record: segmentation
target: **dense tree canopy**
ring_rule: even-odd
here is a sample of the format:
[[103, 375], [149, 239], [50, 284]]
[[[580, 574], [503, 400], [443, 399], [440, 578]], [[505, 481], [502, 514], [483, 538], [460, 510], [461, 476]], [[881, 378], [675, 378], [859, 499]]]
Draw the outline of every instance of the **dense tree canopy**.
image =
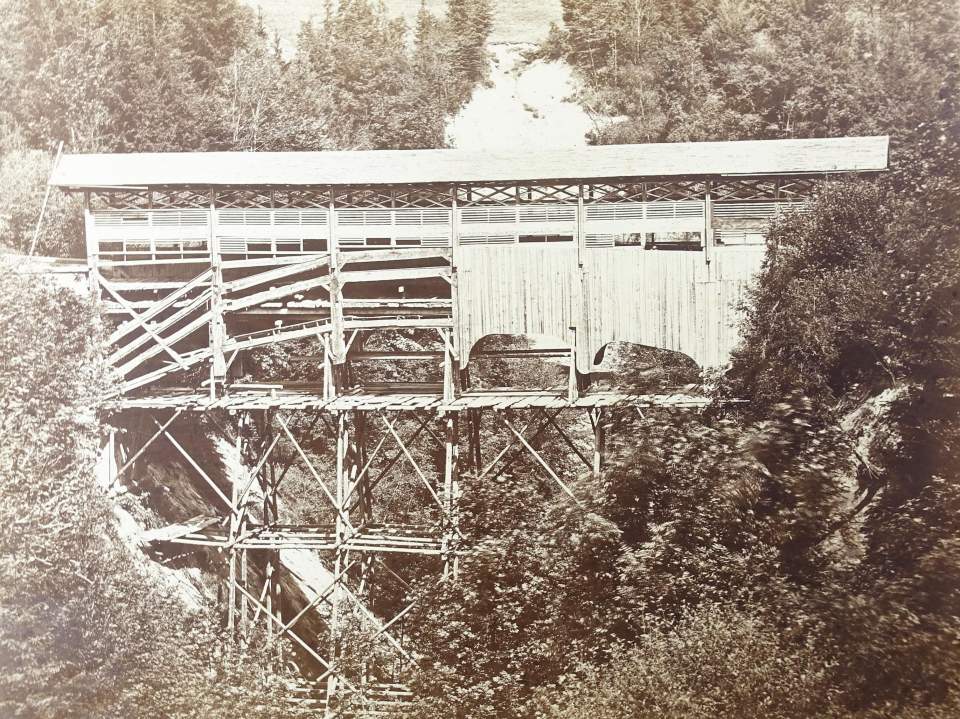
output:
[[663, 3], [652, 0], [562, 0], [564, 27], [555, 29], [546, 51], [569, 59], [585, 79], [584, 101], [596, 110], [622, 119], [602, 129], [596, 139], [601, 142], [629, 142], [827, 136], [888, 133], [910, 130], [927, 119], [944, 76], [958, 61], [956, 41], [960, 10], [950, 1], [917, 3], [864, 1], [770, 2], [763, 0], [730, 0]]
[[[28, 250], [54, 151], [61, 140], [67, 151], [295, 150], [420, 148], [443, 147], [446, 122], [486, 74], [486, 42], [491, 29], [490, 2], [450, 3], [449, 14], [439, 19], [422, 9], [413, 33], [372, 0], [347, 0], [330, 7], [317, 23], [303, 25], [296, 50], [288, 58], [254, 13], [238, 0], [131, 2], [124, 0], [0, 0], [0, 89], [5, 101], [0, 113], [0, 243], [22, 252]], [[37, 245], [39, 254], [81, 254], [76, 210], [57, 199]]]
[[59, 288], [40, 280], [18, 276], [4, 266], [0, 272], [0, 379], [0, 615], [0, 715], [25, 718], [100, 717], [290, 717], [283, 674], [264, 671], [274, 665], [267, 648], [252, 644], [243, 653], [226, 657], [219, 617], [207, 608], [185, 607], [182, 599], [151, 575], [117, 533], [111, 505], [93, 475], [99, 431], [96, 412], [106, 381], [101, 353], [103, 333], [96, 306], [71, 288]]

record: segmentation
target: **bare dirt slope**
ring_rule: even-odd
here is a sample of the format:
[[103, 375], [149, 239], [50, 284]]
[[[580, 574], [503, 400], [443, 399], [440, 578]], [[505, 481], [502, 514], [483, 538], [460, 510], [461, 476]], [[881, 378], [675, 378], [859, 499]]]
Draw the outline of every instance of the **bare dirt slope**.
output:
[[572, 98], [576, 90], [571, 68], [564, 62], [538, 60], [525, 64], [521, 54], [534, 46], [525, 44], [492, 44], [490, 86], [477, 88], [469, 102], [448, 125], [447, 140], [452, 146], [465, 149], [520, 148], [554, 148], [586, 145], [585, 133], [593, 128], [593, 120]]

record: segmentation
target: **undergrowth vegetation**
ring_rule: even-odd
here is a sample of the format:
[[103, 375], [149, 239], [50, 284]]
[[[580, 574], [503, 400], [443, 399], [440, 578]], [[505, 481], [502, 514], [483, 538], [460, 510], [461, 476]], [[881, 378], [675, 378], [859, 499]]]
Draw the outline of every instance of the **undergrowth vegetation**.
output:
[[256, 641], [232, 654], [222, 636], [221, 619], [213, 608], [198, 607], [186, 611], [181, 597], [150, 573], [139, 549], [129, 546], [118, 532], [110, 502], [93, 474], [100, 429], [96, 413], [107, 380], [102, 354], [103, 330], [96, 305], [75, 290], [16, 275], [6, 267], [0, 269], [0, 454], [0, 675], [0, 715], [12, 717], [213, 717], [217, 716], [290, 717], [283, 672], [276, 669], [275, 649]]

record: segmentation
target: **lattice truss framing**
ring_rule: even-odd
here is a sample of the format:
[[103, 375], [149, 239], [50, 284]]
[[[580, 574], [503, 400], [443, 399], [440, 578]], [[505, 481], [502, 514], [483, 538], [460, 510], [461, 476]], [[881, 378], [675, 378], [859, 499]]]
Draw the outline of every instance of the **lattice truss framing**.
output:
[[[226, 562], [224, 608], [227, 631], [236, 641], [247, 642], [255, 632], [287, 641], [304, 666], [304, 681], [291, 691], [300, 706], [325, 709], [329, 715], [348, 708], [385, 711], [410, 698], [405, 682], [418, 660], [417, 648], [407, 643], [403, 624], [416, 605], [406, 592], [411, 586], [394, 560], [401, 555], [434, 557], [434, 581], [456, 581], [460, 559], [471, 547], [460, 528], [461, 473], [469, 473], [475, 481], [493, 481], [525, 460], [524, 477], [535, 467], [574, 503], [583, 506], [570, 484], [574, 475], [591, 472], [600, 479], [605, 428], [614, 414], [637, 411], [632, 407], [580, 409], [562, 406], [501, 411], [473, 409], [457, 412], [429, 410], [305, 411], [245, 411], [234, 414], [227, 428], [227, 413], [212, 411], [191, 413], [181, 408], [149, 415], [150, 430], [135, 451], [126, 455], [110, 479], [111, 487], [136, 468], [155, 459], [163, 442], [222, 511], [218, 515], [187, 518], [181, 523], [146, 533], [144, 539], [154, 550], [181, 556], [202, 547], [216, 549]], [[206, 418], [222, 437], [232, 436], [246, 469], [231, 482], [218, 482], [181, 433], [184, 418], [191, 414]], [[319, 488], [330, 522], [318, 525], [285, 524], [283, 486], [293, 468]], [[378, 510], [377, 487], [400, 471], [424, 501], [423, 521], [415, 524], [392, 522]], [[318, 554], [326, 571], [322, 581], [296, 603], [280, 592], [286, 575], [299, 571], [286, 566], [284, 551], [307, 550]], [[569, 449], [578, 467], [564, 469], [551, 464], [541, 448], [548, 434]], [[590, 420], [592, 448], [563, 427], [559, 415], [585, 411]], [[334, 440], [332, 469], [311, 449], [318, 434]], [[481, 447], [483, 413], [488, 414], [486, 439], [497, 446]], [[362, 662], [352, 655], [351, 641], [363, 646]], [[377, 601], [380, 587], [388, 587], [388, 602]], [[116, 453], [111, 432], [109, 452]]]
[[801, 201], [809, 199], [812, 195], [817, 184], [816, 180], [808, 178], [788, 179], [777, 178], [773, 179], [761, 179], [725, 180], [712, 185], [714, 201], [748, 201], [752, 200], [761, 201]]
[[622, 202], [673, 201], [701, 199], [710, 191], [715, 200], [752, 200], [781, 201], [808, 199], [822, 178], [801, 177], [797, 178], [754, 178], [711, 180], [612, 181], [580, 185], [568, 183], [507, 183], [493, 184], [362, 187], [304, 187], [267, 190], [251, 188], [230, 188], [202, 191], [197, 189], [161, 188], [126, 190], [97, 190], [90, 193], [92, 209], [115, 209], [208, 208], [212, 202], [216, 208], [325, 208], [331, 205], [340, 208], [449, 208], [454, 198], [461, 207], [489, 204], [498, 205], [534, 203], [560, 204], [577, 202], [582, 193], [584, 201]]

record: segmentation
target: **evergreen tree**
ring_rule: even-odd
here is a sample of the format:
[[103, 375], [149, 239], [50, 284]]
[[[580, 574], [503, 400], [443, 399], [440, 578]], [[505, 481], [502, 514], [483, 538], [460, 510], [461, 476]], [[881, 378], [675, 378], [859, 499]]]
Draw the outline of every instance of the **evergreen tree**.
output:
[[487, 56], [486, 47], [492, 28], [492, 8], [490, 0], [448, 0], [447, 9], [447, 19], [454, 42], [453, 60], [456, 70], [472, 84], [485, 77], [487, 70]]

